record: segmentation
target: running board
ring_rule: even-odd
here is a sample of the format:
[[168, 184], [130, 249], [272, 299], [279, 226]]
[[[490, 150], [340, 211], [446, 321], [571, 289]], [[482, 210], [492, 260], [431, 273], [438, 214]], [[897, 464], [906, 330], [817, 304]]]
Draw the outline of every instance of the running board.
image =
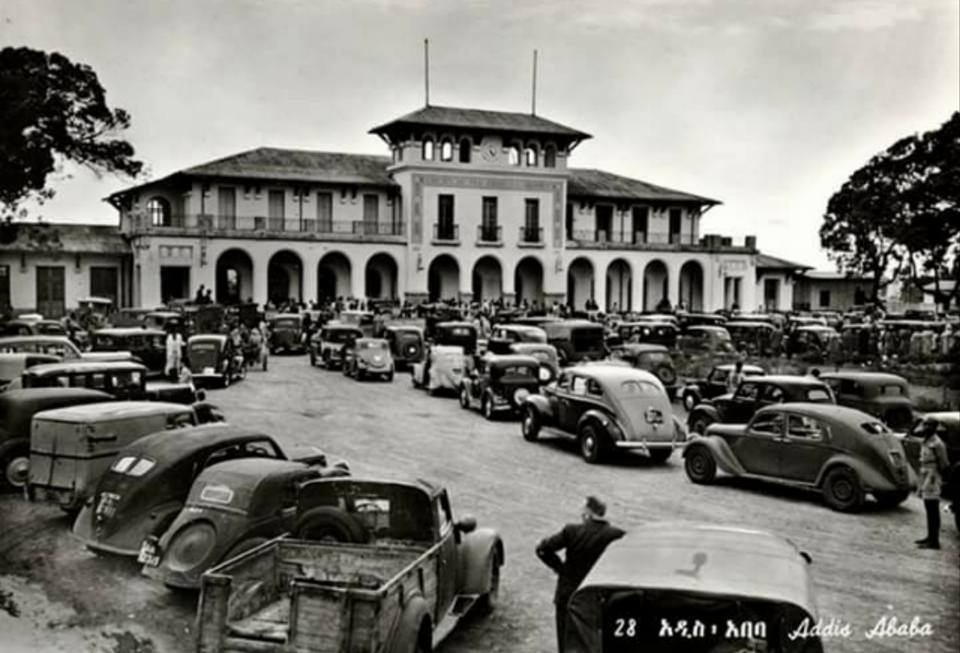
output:
[[435, 648], [452, 632], [459, 622], [469, 611], [476, 603], [481, 596], [477, 594], [472, 594], [468, 595], [458, 595], [455, 599], [449, 611], [436, 627], [433, 633], [433, 644]]

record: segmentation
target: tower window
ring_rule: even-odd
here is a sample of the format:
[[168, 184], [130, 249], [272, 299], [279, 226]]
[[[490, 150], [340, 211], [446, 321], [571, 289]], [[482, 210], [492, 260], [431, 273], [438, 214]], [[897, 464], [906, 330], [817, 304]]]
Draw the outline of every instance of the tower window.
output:
[[158, 197], [154, 197], [148, 201], [146, 206], [150, 221], [153, 226], [171, 226], [172, 221], [171, 218], [170, 204], [165, 199]]
[[524, 155], [525, 165], [529, 167], [534, 167], [538, 165], [538, 152], [536, 148], [532, 145], [528, 145], [524, 150]]
[[430, 161], [434, 160], [435, 156], [435, 145], [432, 139], [427, 138], [423, 141], [422, 148], [422, 159], [426, 161]]
[[444, 140], [441, 144], [440, 150], [441, 160], [444, 161], [453, 161], [453, 143], [449, 140]]
[[548, 168], [556, 168], [556, 149], [553, 145], [549, 145], [545, 148], [544, 155], [544, 166]]
[[515, 145], [511, 145], [508, 150], [508, 161], [510, 165], [516, 166], [520, 165], [520, 157], [521, 153], [519, 147]]
[[459, 147], [459, 163], [469, 163], [471, 159], [471, 142], [465, 138], [460, 140]]

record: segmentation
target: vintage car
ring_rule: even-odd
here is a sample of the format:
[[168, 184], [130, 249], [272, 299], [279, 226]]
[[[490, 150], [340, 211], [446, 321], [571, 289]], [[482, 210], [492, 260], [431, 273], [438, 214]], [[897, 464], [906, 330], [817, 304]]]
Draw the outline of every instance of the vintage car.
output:
[[142, 364], [126, 361], [80, 361], [38, 365], [25, 370], [18, 381], [11, 382], [10, 387], [16, 386], [25, 388], [38, 387], [82, 387], [101, 390], [110, 394], [117, 399], [144, 399], [156, 401], [169, 401], [175, 403], [193, 404], [201, 398], [191, 383], [174, 383], [162, 381], [146, 382], [146, 369]]
[[828, 505], [838, 511], [857, 511], [862, 507], [866, 495], [871, 494], [880, 506], [892, 507], [902, 503], [916, 486], [916, 476], [908, 463], [900, 439], [872, 416], [854, 409], [830, 404], [784, 403], [761, 408], [748, 423], [710, 425], [705, 435], [691, 439], [684, 450], [685, 470], [691, 481], [702, 484], [714, 482], [718, 469], [734, 476], [764, 479], [819, 491]]
[[11, 382], [20, 378], [24, 370], [37, 365], [60, 362], [61, 358], [57, 356], [49, 354], [25, 353], [0, 353], [0, 391], [6, 388]]
[[319, 360], [326, 369], [336, 369], [342, 365], [342, 357], [343, 346], [350, 341], [364, 337], [362, 331], [358, 327], [330, 321], [326, 326], [315, 332], [310, 341], [310, 359], [311, 365], [316, 365]]
[[414, 363], [422, 360], [424, 352], [424, 343], [423, 332], [421, 328], [413, 325], [391, 325], [386, 327], [384, 336], [388, 343], [397, 369], [405, 369]]
[[473, 356], [477, 351], [478, 334], [477, 329], [472, 323], [457, 321], [448, 321], [436, 324], [433, 330], [433, 335], [431, 341], [431, 345], [450, 346], [460, 346], [465, 356]]
[[547, 337], [546, 333], [542, 328], [530, 325], [514, 324], [497, 324], [493, 329], [490, 338], [490, 343], [489, 348], [493, 351], [495, 341], [509, 346], [510, 344], [523, 342], [540, 343], [547, 343]]
[[[960, 531], [960, 412], [938, 412], [924, 414], [923, 419], [932, 419], [938, 423], [938, 436], [945, 444], [949, 466], [948, 470], [943, 474], [944, 482], [942, 490], [942, 498], [950, 503], [957, 529]], [[923, 437], [920, 431], [923, 420], [918, 420], [913, 428], [901, 440], [909, 462], [915, 470], [919, 471], [919, 463], [920, 449], [923, 442]]]
[[537, 375], [541, 385], [545, 385], [552, 382], [558, 377], [560, 370], [560, 365], [556, 348], [552, 345], [539, 343], [519, 342], [511, 345], [508, 353], [516, 354], [526, 356], [531, 356], [539, 361], [540, 367]]
[[744, 321], [739, 319], [729, 322], [725, 326], [737, 351], [741, 351], [753, 356], [763, 356], [778, 355], [781, 349], [781, 331], [775, 326], [769, 322], [763, 321]]
[[531, 356], [488, 354], [482, 358], [475, 369], [463, 378], [459, 395], [461, 408], [469, 409], [477, 405], [486, 419], [491, 420], [503, 413], [515, 414], [519, 411], [524, 399], [530, 394], [539, 392], [540, 385], [538, 373], [540, 368], [539, 361]]
[[841, 343], [839, 333], [830, 327], [817, 325], [801, 326], [791, 330], [788, 335], [786, 351], [788, 355], [799, 356], [811, 361], [822, 361], [838, 351]]
[[18, 490], [27, 484], [29, 465], [31, 422], [34, 415], [43, 411], [64, 407], [90, 403], [110, 401], [113, 397], [103, 392], [79, 388], [38, 388], [13, 390], [0, 393], [0, 491]]
[[205, 334], [191, 336], [187, 342], [186, 358], [195, 384], [202, 387], [211, 384], [226, 388], [233, 382], [245, 378], [247, 369], [242, 351], [234, 347], [232, 340], [227, 335]]
[[[678, 393], [685, 408], [689, 413], [698, 404], [706, 400], [715, 398], [728, 393], [728, 382], [735, 369], [735, 363], [716, 365], [704, 378], [687, 380]], [[755, 365], [743, 365], [742, 374], [746, 377], [760, 376], [765, 374], [765, 369]]]
[[144, 315], [143, 321], [146, 326], [166, 331], [168, 326], [179, 329], [182, 334], [187, 325], [183, 316], [180, 312], [172, 311], [157, 310], [148, 312]]
[[727, 318], [722, 315], [716, 314], [690, 313], [680, 313], [677, 315], [678, 321], [678, 325], [683, 332], [692, 327], [701, 326], [723, 327], [727, 323]]
[[197, 616], [197, 645], [199, 651], [250, 650], [266, 653], [290, 651], [362, 651], [372, 653], [433, 651], [463, 617], [473, 614], [487, 614], [495, 609], [499, 597], [500, 569], [505, 560], [503, 541], [494, 529], [477, 527], [477, 520], [469, 516], [455, 522], [447, 491], [424, 481], [408, 482], [356, 479], [334, 479], [307, 482], [300, 487], [298, 540], [279, 537], [211, 569], [203, 577]]
[[748, 422], [757, 410], [763, 407], [778, 403], [799, 402], [835, 404], [835, 399], [829, 387], [817, 378], [808, 376], [775, 375], [750, 377], [742, 381], [734, 393], [729, 393], [705, 400], [698, 404], [689, 412], [687, 426], [691, 433], [704, 434], [709, 425], [715, 422], [741, 424]]
[[571, 367], [563, 370], [557, 382], [542, 388], [541, 394], [531, 394], [524, 399], [521, 432], [527, 441], [536, 441], [543, 430], [555, 435], [577, 438], [582, 457], [589, 463], [599, 462], [617, 450], [630, 450], [638, 452], [661, 464], [669, 458], [674, 448], [681, 446], [686, 439], [686, 432], [681, 422], [672, 413], [670, 402], [660, 381], [652, 374], [629, 367], [597, 364]]
[[605, 342], [605, 330], [602, 325], [585, 320], [558, 320], [546, 322], [539, 326], [546, 332], [548, 343], [556, 348], [559, 361], [562, 366], [571, 365], [581, 361], [592, 360], [601, 360], [606, 357], [607, 353]]
[[472, 368], [461, 346], [433, 345], [428, 348], [427, 357], [423, 362], [414, 363], [411, 369], [411, 380], [414, 388], [425, 388], [431, 395], [440, 390], [447, 390], [459, 392], [464, 375], [469, 372]]
[[909, 394], [909, 384], [904, 378], [894, 374], [874, 372], [831, 372], [822, 374], [820, 378], [832, 388], [837, 404], [857, 409], [875, 416], [896, 431], [906, 431], [914, 424], [914, 403]]
[[142, 327], [146, 326], [146, 315], [154, 311], [154, 309], [146, 308], [126, 307], [120, 309], [109, 318], [110, 325], [115, 328], [132, 327]]
[[346, 343], [342, 354], [344, 375], [355, 377], [358, 381], [370, 376], [382, 376], [385, 380], [392, 382], [394, 375], [394, 363], [388, 343], [385, 339], [373, 338], [357, 338]]
[[272, 317], [269, 322], [269, 349], [271, 354], [275, 354], [279, 351], [303, 353], [305, 349], [305, 339], [303, 315], [295, 313], [288, 314], [278, 314]]
[[98, 361], [121, 361], [132, 360], [132, 355], [128, 352], [81, 352], [77, 345], [65, 336], [48, 336], [16, 336], [0, 338], [0, 353], [31, 353], [53, 355], [57, 356], [64, 361], [77, 361], [81, 360]]
[[183, 507], [172, 523], [161, 536], [149, 536], [141, 543], [138, 559], [146, 576], [160, 580], [168, 587], [194, 589], [200, 586], [202, 574], [209, 568], [262, 544], [269, 539], [294, 531], [296, 527], [298, 485], [321, 476], [322, 469], [299, 462], [245, 458], [218, 463], [203, 470], [193, 483]]
[[74, 513], [82, 506], [119, 450], [141, 437], [154, 432], [196, 425], [199, 418], [190, 406], [164, 402], [134, 401], [113, 401], [58, 408], [34, 415], [30, 440], [29, 478], [26, 490], [26, 497], [31, 501], [57, 503], [64, 512]]
[[677, 348], [685, 353], [698, 354], [706, 354], [720, 357], [733, 355], [736, 350], [729, 332], [722, 326], [696, 325], [685, 328], [677, 338]]
[[44, 336], [58, 336], [67, 337], [67, 332], [60, 322], [53, 320], [34, 320], [14, 319], [0, 325], [0, 336], [4, 337], [27, 336], [43, 335]]
[[844, 359], [857, 361], [868, 360], [876, 356], [878, 329], [873, 323], [853, 323], [843, 325], [840, 330], [841, 347]]
[[375, 317], [374, 313], [370, 311], [352, 310], [343, 310], [338, 317], [341, 323], [356, 327], [362, 331], [365, 337], [372, 337], [375, 324]]
[[662, 383], [671, 401], [676, 400], [678, 376], [669, 350], [666, 346], [654, 344], [624, 344], [611, 349], [610, 359], [626, 361], [634, 368], [647, 371], [655, 375]]
[[747, 527], [689, 523], [652, 523], [609, 544], [568, 602], [564, 647], [565, 653], [736, 653], [756, 650], [771, 653], [822, 653], [824, 647], [818, 634], [791, 638], [806, 621], [809, 627], [819, 623], [809, 566], [810, 556], [776, 534]]
[[144, 540], [151, 535], [160, 536], [167, 530], [183, 507], [195, 479], [203, 470], [221, 462], [242, 458], [285, 460], [290, 459], [320, 467], [323, 475], [342, 475], [349, 472], [344, 462], [329, 464], [327, 458], [320, 450], [309, 449], [301, 456], [285, 454], [273, 438], [260, 432], [228, 424], [213, 424], [155, 433], [140, 438], [120, 451], [112, 460], [109, 468], [100, 479], [95, 492], [84, 505], [73, 526], [73, 534], [93, 551], [136, 557]]
[[129, 352], [137, 362], [144, 364], [151, 376], [163, 375], [166, 359], [166, 351], [165, 347], [166, 335], [163, 331], [156, 329], [126, 327], [128, 328], [108, 328], [95, 331], [89, 335], [92, 352]]
[[673, 322], [643, 320], [639, 321], [621, 323], [617, 329], [619, 340], [622, 344], [640, 343], [659, 344], [672, 349], [676, 345], [679, 329]]

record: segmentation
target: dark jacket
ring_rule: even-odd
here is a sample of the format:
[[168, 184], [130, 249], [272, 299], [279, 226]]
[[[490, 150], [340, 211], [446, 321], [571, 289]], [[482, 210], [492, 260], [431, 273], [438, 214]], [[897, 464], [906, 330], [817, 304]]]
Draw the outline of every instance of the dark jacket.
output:
[[[545, 564], [558, 573], [558, 580], [554, 599], [555, 603], [565, 603], [574, 592], [596, 562], [607, 546], [624, 535], [625, 531], [610, 525], [606, 520], [591, 520], [583, 523], [566, 525], [560, 532], [544, 539], [537, 545], [536, 554]], [[565, 550], [565, 556], [562, 560], [556, 553], [561, 550]]]

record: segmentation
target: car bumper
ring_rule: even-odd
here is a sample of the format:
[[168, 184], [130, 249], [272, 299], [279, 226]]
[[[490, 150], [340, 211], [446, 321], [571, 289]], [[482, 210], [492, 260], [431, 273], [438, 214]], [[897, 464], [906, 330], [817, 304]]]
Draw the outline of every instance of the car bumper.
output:
[[28, 485], [26, 489], [26, 496], [29, 501], [37, 502], [54, 503], [59, 505], [68, 510], [76, 509], [82, 507], [83, 501], [79, 498], [74, 490], [46, 486]]

